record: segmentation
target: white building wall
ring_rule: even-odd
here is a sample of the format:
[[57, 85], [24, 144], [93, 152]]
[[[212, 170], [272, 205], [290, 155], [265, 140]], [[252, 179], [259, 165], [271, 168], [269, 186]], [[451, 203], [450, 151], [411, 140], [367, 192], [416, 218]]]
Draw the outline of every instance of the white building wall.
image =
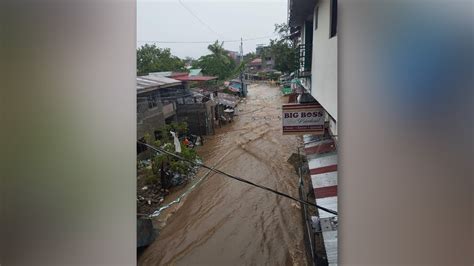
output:
[[[337, 122], [337, 69], [337, 35], [331, 38], [330, 37], [330, 0], [319, 0], [314, 10], [313, 17], [313, 31], [316, 21], [316, 10], [319, 8], [317, 19], [318, 19], [318, 25], [313, 34], [313, 46], [312, 65], [311, 94], [326, 110]], [[337, 128], [332, 128], [333, 133], [337, 134]]]

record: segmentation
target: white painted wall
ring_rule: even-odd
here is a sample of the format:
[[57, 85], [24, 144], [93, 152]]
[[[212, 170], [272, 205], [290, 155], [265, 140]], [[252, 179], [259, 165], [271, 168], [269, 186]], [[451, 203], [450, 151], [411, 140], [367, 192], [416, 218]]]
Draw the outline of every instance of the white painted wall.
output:
[[[326, 110], [337, 122], [337, 59], [337, 35], [329, 39], [330, 35], [330, 0], [319, 0], [314, 10], [313, 17], [313, 31], [316, 18], [316, 10], [319, 6], [318, 23], [317, 29], [313, 34], [313, 45], [311, 94]], [[337, 132], [337, 128], [335, 128], [331, 131]]]

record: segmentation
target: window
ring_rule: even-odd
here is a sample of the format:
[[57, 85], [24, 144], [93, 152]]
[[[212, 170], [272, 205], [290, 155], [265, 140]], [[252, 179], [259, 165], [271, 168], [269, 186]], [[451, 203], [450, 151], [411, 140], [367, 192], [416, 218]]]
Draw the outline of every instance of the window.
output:
[[318, 26], [318, 17], [319, 7], [316, 7], [314, 21], [314, 30], [317, 30]]
[[330, 36], [329, 38], [336, 36], [337, 32], [337, 8], [338, 10], [337, 4], [337, 0], [331, 0], [330, 3]]

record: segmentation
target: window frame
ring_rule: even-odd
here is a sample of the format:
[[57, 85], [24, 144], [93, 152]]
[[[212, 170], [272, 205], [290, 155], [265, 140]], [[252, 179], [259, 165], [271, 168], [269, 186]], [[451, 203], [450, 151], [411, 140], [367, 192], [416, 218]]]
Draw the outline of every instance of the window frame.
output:
[[337, 21], [338, 5], [337, 0], [330, 0], [330, 18], [329, 35], [329, 39], [333, 38], [333, 37], [337, 36]]
[[319, 6], [316, 6], [315, 11], [315, 15], [313, 21], [314, 19], [314, 30], [315, 32], [318, 28], [318, 24], [319, 10]]

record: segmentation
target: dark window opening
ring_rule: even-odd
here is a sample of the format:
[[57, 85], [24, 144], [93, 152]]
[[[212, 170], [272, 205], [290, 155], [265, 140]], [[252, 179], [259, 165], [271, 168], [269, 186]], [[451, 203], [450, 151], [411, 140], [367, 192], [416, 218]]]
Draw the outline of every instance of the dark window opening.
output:
[[336, 36], [337, 32], [337, 11], [338, 7], [337, 0], [331, 0], [330, 5], [330, 38]]
[[316, 7], [315, 13], [314, 24], [314, 30], [317, 30], [318, 26], [318, 19], [319, 7]]

